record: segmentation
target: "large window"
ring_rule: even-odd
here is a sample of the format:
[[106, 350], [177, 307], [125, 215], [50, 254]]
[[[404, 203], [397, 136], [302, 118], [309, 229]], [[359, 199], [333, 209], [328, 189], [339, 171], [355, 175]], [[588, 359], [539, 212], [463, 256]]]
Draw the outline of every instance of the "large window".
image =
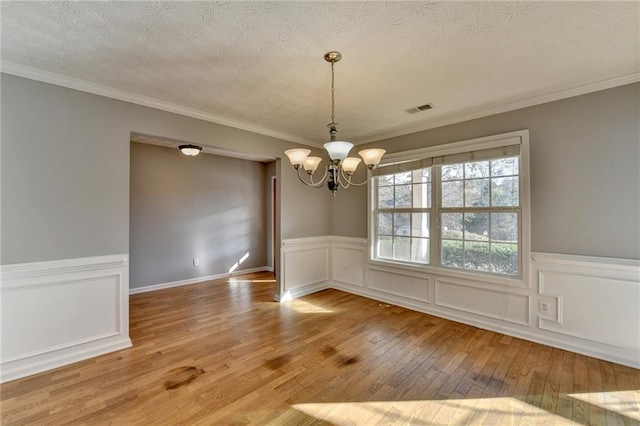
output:
[[375, 171], [376, 176], [372, 181], [372, 210], [373, 216], [372, 237], [372, 258], [376, 261], [423, 267], [441, 267], [513, 277], [522, 277], [524, 237], [523, 210], [523, 177], [523, 150], [521, 138], [508, 138], [484, 141], [471, 152], [468, 143], [447, 146], [443, 155], [429, 155], [429, 151], [438, 153], [438, 148], [405, 154], [401, 161], [384, 165]]
[[379, 243], [377, 256], [382, 259], [397, 260], [424, 264], [429, 263], [429, 239], [431, 192], [431, 173], [430, 168], [422, 168], [416, 170], [380, 176], [376, 179], [377, 185], [377, 234]]

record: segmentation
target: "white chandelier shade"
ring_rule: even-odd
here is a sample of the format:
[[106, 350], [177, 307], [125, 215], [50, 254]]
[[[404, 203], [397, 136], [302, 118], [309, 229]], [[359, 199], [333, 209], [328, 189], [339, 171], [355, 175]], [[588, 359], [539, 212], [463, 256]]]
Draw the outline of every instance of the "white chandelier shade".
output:
[[331, 160], [338, 160], [342, 161], [347, 157], [349, 152], [353, 146], [353, 144], [349, 142], [343, 141], [333, 141], [323, 144], [324, 147], [327, 151]]
[[[331, 102], [332, 122], [328, 124], [330, 131], [330, 141], [323, 145], [329, 155], [330, 161], [326, 168], [324, 175], [318, 182], [314, 181], [313, 177], [322, 159], [318, 157], [309, 157], [311, 150], [302, 148], [285, 150], [285, 153], [292, 165], [296, 169], [299, 180], [306, 185], [320, 188], [325, 182], [335, 198], [337, 190], [341, 187], [346, 189], [350, 186], [362, 186], [372, 177], [370, 173], [380, 162], [386, 150], [377, 148], [367, 149], [358, 152], [362, 159], [355, 157], [347, 157], [354, 144], [350, 142], [336, 140], [338, 124], [335, 120], [335, 89], [334, 64], [342, 59], [341, 52], [332, 51], [325, 54], [324, 59], [331, 64]], [[351, 181], [351, 178], [362, 160], [368, 169], [367, 177], [363, 182], [355, 183]], [[307, 172], [309, 182], [303, 179], [300, 171], [301, 167]]]
[[308, 149], [290, 149], [285, 151], [285, 153], [288, 157], [292, 165], [297, 166], [303, 164], [308, 155], [312, 152]]

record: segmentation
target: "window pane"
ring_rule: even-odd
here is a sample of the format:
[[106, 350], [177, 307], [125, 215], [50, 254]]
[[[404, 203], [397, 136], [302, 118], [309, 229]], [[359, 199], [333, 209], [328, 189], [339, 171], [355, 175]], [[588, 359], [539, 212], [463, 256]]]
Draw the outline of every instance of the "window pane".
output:
[[463, 241], [442, 240], [441, 255], [441, 264], [444, 266], [462, 268], [464, 264], [463, 259]]
[[450, 181], [448, 182], [442, 182], [441, 186], [442, 190], [442, 207], [463, 207], [463, 181]]
[[394, 213], [394, 235], [399, 236], [411, 236], [411, 222], [410, 224], [411, 217], [411, 213]]
[[519, 177], [501, 177], [491, 179], [492, 201], [491, 199], [492, 206], [519, 206]]
[[397, 260], [410, 261], [410, 253], [411, 237], [394, 237], [393, 252], [393, 258]]
[[502, 176], [519, 175], [519, 164], [518, 157], [512, 157], [510, 158], [500, 159], [491, 161], [491, 176]]
[[388, 186], [386, 187], [378, 187], [378, 208], [392, 208], [394, 205], [394, 199], [393, 201], [394, 193], [394, 186]]
[[400, 185], [395, 187], [395, 208], [410, 208], [412, 205], [412, 185]]
[[378, 177], [378, 185], [380, 186], [384, 186], [393, 185], [394, 181], [394, 175], [384, 175]]
[[378, 235], [392, 235], [392, 213], [378, 213]]
[[429, 264], [429, 239], [425, 238], [412, 238], [411, 245], [411, 261], [420, 263]]
[[473, 179], [473, 180], [464, 180], [465, 194], [465, 207], [484, 207], [489, 206], [489, 179]]
[[413, 184], [413, 208], [429, 208], [431, 201], [431, 183], [425, 184]]
[[[518, 275], [521, 260], [519, 238], [521, 215], [519, 193], [519, 156], [508, 158], [467, 162], [430, 167], [378, 177], [373, 180], [377, 202], [375, 238], [377, 237], [375, 255], [381, 259], [394, 260], [421, 265], [429, 264], [431, 244], [437, 246], [442, 266], [507, 275]], [[440, 241], [430, 242], [430, 212], [433, 206], [439, 207]], [[438, 199], [432, 199], [432, 171], [440, 174]]]
[[508, 244], [498, 243], [491, 246], [492, 271], [498, 273], [512, 275], [518, 275], [518, 244]]
[[465, 163], [465, 179], [489, 177], [489, 161], [481, 161], [475, 162]]
[[518, 213], [491, 213], [491, 241], [512, 242], [518, 242]]
[[443, 181], [454, 180], [458, 180], [463, 179], [464, 175], [463, 174], [464, 169], [463, 164], [453, 164], [451, 165], [446, 165], [442, 166], [441, 170], [441, 178]]
[[489, 228], [488, 224], [489, 220], [489, 213], [464, 213], [464, 239], [469, 240], [488, 241]]
[[386, 258], [391, 259], [393, 256], [393, 237], [381, 236], [378, 239], [378, 250], [377, 254], [379, 258]]
[[463, 234], [463, 213], [443, 213], [441, 216], [441, 232], [442, 238], [451, 239], [457, 239], [462, 240]]
[[429, 168], [422, 168], [424, 169], [419, 169], [412, 172], [413, 178], [413, 183], [421, 183], [430, 182], [431, 180], [430, 175], [431, 177], [431, 169]]
[[415, 237], [429, 237], [429, 213], [412, 213], [412, 230], [411, 235]]
[[464, 265], [465, 269], [471, 269], [481, 271], [489, 271], [489, 244], [480, 242], [465, 242], [464, 256]]
[[400, 184], [404, 184], [411, 183], [412, 181], [412, 173], [410, 172], [401, 172], [403, 173], [399, 173], [395, 174], [395, 183], [396, 185]]

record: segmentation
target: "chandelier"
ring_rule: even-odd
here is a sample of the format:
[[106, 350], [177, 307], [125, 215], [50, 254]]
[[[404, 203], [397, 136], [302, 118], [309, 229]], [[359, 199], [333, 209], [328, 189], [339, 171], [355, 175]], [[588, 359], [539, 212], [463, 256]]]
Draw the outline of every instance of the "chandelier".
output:
[[[300, 181], [306, 185], [318, 188], [322, 187], [325, 181], [334, 198], [337, 190], [341, 187], [346, 189], [350, 186], [360, 186], [366, 184], [370, 177], [370, 173], [380, 162], [386, 150], [373, 148], [362, 150], [358, 153], [361, 157], [368, 170], [366, 179], [362, 182], [355, 183], [351, 179], [362, 159], [355, 157], [348, 157], [349, 152], [354, 145], [350, 142], [337, 140], [337, 131], [338, 125], [335, 121], [335, 85], [334, 64], [342, 59], [341, 52], [332, 51], [324, 54], [324, 59], [331, 64], [331, 123], [328, 124], [330, 136], [330, 141], [323, 145], [329, 154], [330, 161], [325, 170], [324, 176], [318, 180], [314, 180], [314, 175], [322, 159], [318, 157], [308, 157], [312, 150], [306, 149], [291, 149], [284, 151], [296, 171]], [[302, 178], [301, 167], [305, 170], [308, 176], [308, 181]]]

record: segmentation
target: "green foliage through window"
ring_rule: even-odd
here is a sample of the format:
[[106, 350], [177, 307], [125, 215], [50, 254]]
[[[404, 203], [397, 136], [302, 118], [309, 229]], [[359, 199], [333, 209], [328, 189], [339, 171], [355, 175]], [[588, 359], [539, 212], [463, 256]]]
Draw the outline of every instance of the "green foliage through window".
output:
[[[446, 267], [513, 276], [517, 276], [521, 273], [520, 232], [521, 226], [519, 156], [441, 165], [377, 177], [374, 181], [375, 207], [375, 258], [411, 264], [434, 264]], [[430, 259], [435, 246], [440, 258]], [[432, 193], [437, 190], [441, 195], [432, 201]], [[440, 224], [432, 236], [430, 231], [435, 223]], [[434, 183], [432, 176], [435, 172], [438, 178]]]

